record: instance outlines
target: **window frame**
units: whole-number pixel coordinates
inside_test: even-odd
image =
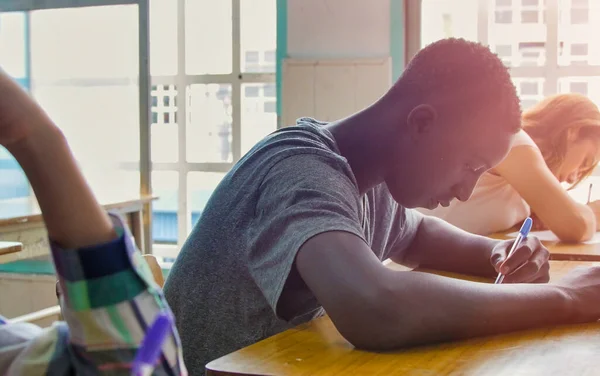
[[[185,74],[185,0],[176,0],[177,12],[177,73],[172,75],[151,75],[149,67],[150,19],[150,7],[149,0],[5,0],[0,6],[0,12],[25,11],[28,17],[30,11],[41,10],[97,6],[138,5],[139,40],[140,159],[139,163],[129,162],[121,163],[119,167],[127,171],[139,171],[141,195],[152,195],[152,172],[178,172],[177,208],[178,226],[177,245],[168,245],[154,244],[151,231],[152,217],[152,203],[146,204],[143,222],[144,230],[144,251],[168,257],[175,257],[178,252],[178,248],[186,239],[191,229],[192,212],[188,195],[188,173],[193,172],[206,172],[227,173],[241,157],[242,143],[242,85],[251,83],[260,84],[276,84],[276,72],[243,72],[241,57],[240,15],[241,11],[241,0],[230,0],[232,5],[232,72],[227,74]],[[232,162],[213,162],[199,163],[187,161],[186,131],[188,122],[187,86],[193,84],[229,84],[232,89],[231,103],[232,111]],[[153,87],[174,85],[177,92],[174,98],[176,108],[178,153],[176,162],[151,162],[151,127],[154,110],[163,108],[162,98],[158,98],[157,106],[153,106],[152,99]],[[259,53],[259,62],[265,60],[264,53]],[[160,110],[158,114],[158,124],[162,123]],[[269,102],[276,101],[276,98],[269,98]]]
[[[152,195],[151,179],[150,142],[150,131],[149,126],[151,119],[149,55],[149,0],[4,0],[0,6],[0,12],[25,12],[27,23],[27,38],[29,38],[30,16],[30,11],[57,9],[103,6],[128,5],[137,5],[138,15],[138,52],[139,56],[138,69],[139,79],[138,83],[139,93],[140,161],[129,166],[129,170],[140,171],[140,193],[143,197]],[[141,251],[145,253],[152,253],[152,235],[151,230],[152,212],[152,204],[149,202],[142,205],[144,214],[142,224],[144,232],[143,245]],[[31,57],[29,40],[27,40],[26,53],[27,78],[26,83],[31,79]]]
[[[227,74],[185,74],[185,0],[177,0],[177,75],[155,75],[151,77],[151,85],[175,85],[177,92],[176,96],[178,127],[178,157],[177,162],[152,162],[152,171],[177,171],[179,176],[178,187],[178,206],[177,210],[178,222],[178,230],[177,245],[159,244],[154,244],[154,254],[165,257],[175,257],[178,252],[178,247],[182,245],[191,230],[192,212],[188,195],[188,176],[190,172],[204,172],[227,173],[241,157],[242,145],[241,141],[242,133],[242,85],[250,83],[261,84],[276,84],[276,72],[244,72],[241,59],[241,37],[240,33],[241,23],[241,0],[222,0],[232,2],[232,72]],[[232,162],[187,162],[187,145],[186,140],[188,117],[188,107],[186,89],[191,84],[226,84],[231,86],[232,128],[232,140],[231,145],[233,157]],[[263,60],[259,53],[259,62]]]

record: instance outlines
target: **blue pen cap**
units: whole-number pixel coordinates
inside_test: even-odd
[[[173,320],[172,316],[166,312],[160,312],[154,322],[149,328],[136,355],[134,362],[134,368],[143,366],[144,365],[154,365],[160,356],[163,343],[171,331]]]
[[[519,232],[523,237],[527,237],[527,236],[531,229],[532,225],[532,219],[529,217],[527,217],[524,222]]]

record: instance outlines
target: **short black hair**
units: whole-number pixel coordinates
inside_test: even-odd
[[[493,115],[502,126],[516,132],[521,129],[521,111],[520,102],[508,70],[499,57],[482,44],[457,38],[447,38],[430,44],[418,52],[410,62],[392,89],[409,96],[416,101],[444,107],[448,111],[466,116],[483,110],[491,120]]]

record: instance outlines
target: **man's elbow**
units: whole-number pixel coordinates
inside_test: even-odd
[[[397,297],[394,298],[392,293],[386,292],[368,302],[362,302],[360,310],[352,310],[353,312],[348,311],[345,317],[332,318],[334,324],[342,336],[355,347],[360,349],[372,351],[382,351],[395,349],[412,345],[414,341],[411,341],[413,337],[410,332],[410,321],[403,309],[399,309]]]

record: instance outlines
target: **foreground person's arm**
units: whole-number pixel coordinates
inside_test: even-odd
[[[153,281],[150,271],[123,224],[118,218],[107,215],[98,203],[79,170],[63,135],[36,103],[0,69],[0,143],[14,155],[28,177],[39,203],[52,246],[52,255],[61,289],[61,308],[66,322],[55,323],[52,327],[43,330],[31,324],[13,324],[4,319],[0,325],[0,375],[65,374],[130,374],[133,360],[148,327],[159,313],[169,309],[160,289]],[[157,371],[172,374],[185,374],[179,337],[173,325],[171,334],[163,346],[160,360],[156,365]]]

